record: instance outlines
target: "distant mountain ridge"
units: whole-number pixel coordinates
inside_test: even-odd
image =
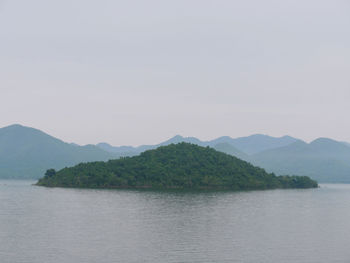
[[[277,137],[273,137],[266,135],[259,134],[255,134],[247,137],[232,138],[228,136],[224,136],[208,141],[202,141],[194,137],[184,137],[177,135],[168,140],[156,145],[142,145],[137,147],[127,146],[120,146],[118,147],[112,146],[106,143],[100,143],[96,145],[106,151],[117,153],[123,153],[127,152],[131,153],[138,154],[146,150],[154,149],[160,146],[165,146],[174,143],[174,144],[182,142],[190,143],[195,144],[201,146],[209,146],[215,148],[216,145],[224,143],[236,148],[239,151],[249,155],[261,152],[267,150],[285,146],[295,142],[299,139],[294,138],[290,136]]]
[[[250,155],[265,151],[266,150],[277,148],[289,145],[299,140],[290,136],[277,137],[273,137],[266,135],[259,134],[255,134],[247,137],[243,137],[235,139],[233,139],[232,145],[236,147],[238,149]]]
[[[319,138],[308,144],[302,141],[298,141],[287,146],[269,150],[251,156],[252,163],[263,167],[269,171],[272,171],[278,174],[289,174],[306,175],[321,182],[350,182],[350,147],[341,142],[326,138]]]
[[[80,146],[73,144],[66,143],[43,132],[36,129],[15,124],[0,129],[0,178],[40,178],[48,168],[53,168],[58,169],[84,162],[102,160],[100,161],[116,158],[117,154],[112,154],[101,149],[93,145]]]
[[[205,143],[194,137],[183,137],[179,135],[176,135],[170,139],[161,143],[154,145],[142,145],[137,147],[129,146],[113,146],[107,143],[101,143],[97,144],[97,146],[106,151],[112,152],[115,153],[122,153],[120,154],[128,153],[132,155],[136,155],[144,151],[154,149],[160,146],[166,146],[171,144],[175,144],[179,143],[184,142],[190,143],[202,146],[205,146]]]

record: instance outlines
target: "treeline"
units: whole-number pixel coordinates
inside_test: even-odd
[[[37,185],[55,187],[107,188],[147,188],[168,189],[172,188],[187,189],[224,189],[241,190],[264,189],[287,188],[305,188],[318,187],[317,183],[308,177],[288,176],[277,176],[268,173],[263,169],[254,166],[246,162],[208,147],[201,147],[196,145],[185,143],[180,143],[161,147],[141,153],[139,156],[131,157],[126,157],[106,162],[98,162],[82,163],[71,168],[65,168],[57,172],[52,169],[48,170],[43,178],[38,181]]]

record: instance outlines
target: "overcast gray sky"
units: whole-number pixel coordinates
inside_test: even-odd
[[[92,1],[88,0],[0,0],[0,127],[17,123],[38,128],[68,142],[83,144],[105,141],[115,145],[132,145],[157,143],[176,134],[208,139],[224,135],[235,137],[258,133],[280,136],[287,134],[309,141],[322,136],[350,142],[350,0],[240,0],[178,0],[174,1],[160,0],[125,1],[107,0]]]

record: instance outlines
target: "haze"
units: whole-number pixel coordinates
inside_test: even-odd
[[[204,140],[224,135],[235,137],[258,133],[280,136],[287,134],[306,140],[311,140],[322,136],[350,142],[350,125],[348,120],[350,92],[350,3],[345,0],[322,1],[318,0],[302,1],[253,0],[249,1],[191,1],[187,0],[167,1],[88,1],[0,0],[0,127],[17,123],[41,129],[66,141],[84,144],[105,141],[115,145],[154,144],[178,134],[197,137]]]

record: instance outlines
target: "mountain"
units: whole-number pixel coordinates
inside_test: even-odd
[[[238,149],[243,152],[249,155],[255,154],[261,152],[271,149],[278,148],[289,145],[297,141],[297,139],[289,136],[277,137],[273,137],[266,135],[259,134],[255,134],[247,137],[242,137],[234,139],[233,140],[230,144],[231,144]]]
[[[100,143],[96,145],[98,147],[105,151],[112,153],[116,153],[122,156],[132,156],[138,154],[139,151],[135,148],[131,146],[126,146],[114,147],[107,143]]]
[[[220,137],[219,137],[215,139],[208,141],[202,142],[207,146],[208,146],[212,147],[219,144],[226,144],[233,145],[235,141],[236,140],[228,136],[222,136]]]
[[[218,189],[241,190],[285,188],[306,188],[317,187],[317,183],[306,177],[290,177],[288,176],[278,177],[273,174],[268,174],[264,170],[239,159],[208,147],[203,147],[187,143],[165,145],[153,150],[149,150],[144,152],[137,156],[118,159],[105,162],[97,162],[81,164],[71,168],[66,168],[57,172],[53,170],[48,170],[44,178],[40,179],[37,184],[41,186],[64,187],[107,188],[145,188],[168,189]]]
[[[93,145],[80,146],[66,143],[47,134],[39,130],[19,125],[12,125],[0,129],[0,178],[40,178],[48,168],[52,168],[59,169],[67,166],[71,166],[82,162],[113,159],[118,155],[106,152]]]
[[[341,142],[343,143],[347,146],[349,146],[350,148],[350,143],[346,142]]]
[[[183,137],[179,135],[177,135],[172,138],[164,142],[157,145],[157,147],[162,146],[164,146],[172,144],[176,144],[184,142],[198,145],[202,145],[206,144],[204,143],[198,139],[194,137]]]
[[[176,144],[182,142],[190,143],[202,146],[206,146],[206,144],[198,139],[194,137],[183,137],[179,135],[176,135],[168,140],[158,144],[154,145],[142,145],[137,147],[127,146],[111,146],[110,144],[106,143],[101,143],[97,144],[98,147],[106,151],[113,153],[118,153],[124,156],[131,156],[139,154],[144,151],[154,149],[160,146],[166,146],[172,144]]]
[[[250,156],[242,152],[230,144],[228,143],[219,143],[211,147],[218,151],[234,156],[242,160],[249,161],[250,161]]]
[[[298,140],[290,136],[286,136],[278,138],[265,135],[256,134],[246,137],[242,137],[234,139],[228,136],[223,136],[210,141],[202,141],[194,137],[184,137],[177,135],[170,139],[166,141],[156,145],[144,145],[137,147],[125,146],[115,147],[110,145],[106,143],[101,143],[96,145],[106,151],[123,154],[124,155],[135,155],[147,150],[154,149],[160,146],[165,146],[174,143],[178,143],[183,142],[195,144],[201,146],[206,146],[215,147],[216,145],[223,144],[230,145],[238,150],[242,153],[249,155],[264,151],[270,149],[272,149],[288,145]]]
[[[251,156],[252,163],[260,166],[271,172],[274,172],[278,174],[287,174],[306,175],[320,182],[343,182],[350,183],[350,147],[341,142],[325,138],[319,138],[308,144],[302,141],[298,141],[287,146],[265,151]]]

